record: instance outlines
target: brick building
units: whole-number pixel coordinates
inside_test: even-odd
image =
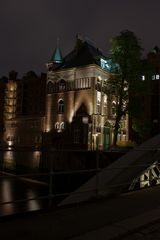
[[[2,120],[4,128],[3,129],[3,135],[1,144],[6,147],[8,146],[11,147],[25,146],[26,147],[40,147],[42,140],[42,135],[44,122],[45,108],[45,97],[46,75],[41,73],[41,77],[36,76],[36,74],[32,72],[27,73],[22,79],[17,79],[17,73],[13,71],[9,75],[9,79],[5,83],[3,91],[4,100],[3,107],[3,115],[2,113],[3,118]]]
[[[114,77],[117,71],[118,65],[112,63],[111,59],[107,59],[99,49],[94,47],[92,43],[85,39],[77,38],[76,47],[65,57],[63,59],[60,50],[57,46],[52,58],[47,65],[48,70],[47,79],[46,113],[45,132],[46,143],[50,144],[56,147],[77,148],[90,149],[94,150],[96,149],[107,150],[113,139],[113,126],[115,118],[115,109],[116,99],[114,95],[107,95],[107,80]],[[118,140],[127,141],[128,139],[128,119],[127,116],[122,120]]]

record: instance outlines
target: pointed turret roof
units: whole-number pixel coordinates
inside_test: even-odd
[[[52,62],[57,63],[62,63],[62,54],[60,48],[57,46],[51,59]]]

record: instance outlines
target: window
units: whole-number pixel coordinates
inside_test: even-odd
[[[101,92],[97,91],[97,112],[99,115],[101,111],[100,107],[101,109]]]
[[[59,91],[65,91],[66,89],[66,83],[64,79],[61,79],[59,82]]]
[[[60,129],[63,129],[61,130],[65,129],[65,124],[66,123],[62,122],[60,124]]]
[[[83,124],[88,124],[89,121],[88,117],[83,117],[82,120]]]
[[[104,113],[106,116],[107,112],[107,95],[104,95]]]
[[[145,76],[143,74],[141,77],[142,81],[146,80],[145,79]]]
[[[52,82],[50,80],[47,85],[47,93],[49,94],[53,93],[54,87]]]
[[[60,124],[58,123],[60,122],[56,122],[55,125],[55,129],[59,129]]]
[[[58,113],[61,113],[59,114],[64,113],[64,102],[61,98],[61,100],[59,100],[58,105]]]
[[[35,136],[35,143],[38,143],[36,144],[41,143],[42,143],[42,137],[40,136]]]
[[[160,79],[160,75],[158,73],[156,76],[156,80],[159,80]]]
[[[97,104],[97,113],[100,114],[100,101],[98,99]]]
[[[61,122],[56,122],[55,125],[55,129],[59,132],[60,132],[65,129],[65,123],[63,122],[59,123]]]
[[[112,104],[111,113],[114,117],[116,114],[116,103],[113,101]]]
[[[152,80],[155,80],[155,75],[152,75]]]

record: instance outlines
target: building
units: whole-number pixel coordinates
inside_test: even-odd
[[[148,54],[146,58],[142,60],[141,76],[142,86],[142,91],[140,91],[139,102],[139,111],[137,111],[137,121],[137,132],[136,135],[134,130],[132,133],[132,139],[137,141],[138,142],[142,142],[154,136],[155,135],[160,133],[160,51],[158,47],[154,47]],[[132,128],[134,128],[133,125],[135,124],[132,124]]]
[[[156,45],[156,48],[155,46],[151,52],[150,51],[147,57],[148,62],[152,67],[152,75],[150,80],[151,82],[151,89],[150,98],[151,104],[150,113],[151,131],[151,136],[152,136],[159,133],[160,131],[160,50]]]
[[[7,80],[7,78],[6,77],[2,77],[0,80],[0,144],[1,146],[3,135],[4,127],[4,123],[3,118],[4,110],[5,94],[5,88]]]
[[[115,111],[116,99],[114,94],[110,95],[107,94],[107,80],[115,77],[117,71],[118,65],[112,63],[112,61],[104,56],[101,50],[93,46],[93,44],[88,40],[77,37],[76,46],[66,57],[62,58],[61,50],[57,47],[51,59],[47,64],[48,71],[47,76],[46,112],[44,142],[56,148],[72,148],[96,150],[96,149],[107,150],[112,143],[113,139],[113,127],[115,119]],[[124,141],[128,141],[128,118],[127,116],[122,119],[118,140]]]
[[[45,105],[46,91],[46,74],[42,72],[40,77],[36,75],[33,71],[29,71],[25,76],[24,75],[22,80],[23,84],[23,96],[22,111],[22,115],[27,116],[41,116],[41,117],[45,115]]]
[[[22,79],[17,79],[17,73],[12,71],[5,85],[4,96],[4,105],[3,118],[4,124],[3,141],[3,145],[7,147],[29,147],[36,148],[47,147],[63,149],[64,148],[70,149],[107,150],[113,141],[113,128],[116,115],[116,98],[113,91],[108,91],[108,80],[116,77],[118,70],[118,65],[112,63],[111,59],[106,58],[100,49],[96,48],[91,41],[77,37],[75,46],[73,50],[63,58],[59,47],[56,48],[54,53],[47,65],[47,79],[45,74],[38,76],[32,71],[28,72]],[[124,116],[122,120],[118,136],[118,141],[127,142],[129,138],[128,116]]]
[[[42,143],[42,133],[44,130],[45,102],[45,98],[46,92],[45,85],[46,87],[46,75],[42,73],[40,78],[34,72],[30,72],[25,75],[22,79],[17,79],[17,73],[13,71],[9,73],[9,78],[6,82],[4,88],[4,102],[3,107],[4,105],[3,116],[3,134],[1,146],[2,145],[5,147],[25,147],[40,148]]]

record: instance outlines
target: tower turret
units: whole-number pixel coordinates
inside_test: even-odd
[[[52,67],[57,66],[55,65],[61,64],[63,59],[62,56],[61,50],[59,46],[59,39],[57,39],[57,45],[51,58],[47,64],[47,66],[48,70],[52,69]]]

